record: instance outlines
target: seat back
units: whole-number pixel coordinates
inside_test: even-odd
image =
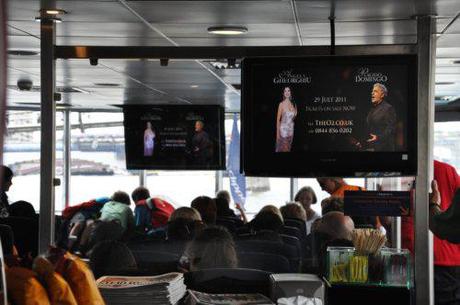
[[[272,254],[279,255],[283,256],[287,258],[290,264],[291,272],[298,272],[301,258],[299,251],[295,246],[291,245],[281,242],[268,241],[262,240],[236,240],[237,252],[252,252]]]
[[[274,273],[288,273],[292,271],[289,260],[285,257],[281,255],[271,254],[256,252],[238,252],[238,259],[239,257],[238,263],[239,267],[243,268],[256,269]]]
[[[301,239],[305,237],[303,237],[301,232],[298,228],[289,226],[286,226],[286,225],[281,228],[280,233],[283,234],[295,237],[299,240],[303,240]]]
[[[139,271],[144,272],[148,272],[153,275],[158,274],[162,274],[172,272],[177,272],[180,258],[180,255],[168,252],[157,251],[149,250],[134,250],[132,252],[135,258]]]
[[[39,230],[38,225],[38,217],[33,218],[17,217],[8,217],[6,218],[0,218],[0,224],[8,225],[13,232],[14,239],[15,245],[18,251],[20,256],[23,256],[31,253],[34,258],[38,252],[38,234]]]
[[[307,224],[303,221],[298,219],[292,218],[285,218],[284,221],[285,226],[298,228],[301,233],[301,237],[303,238],[307,236],[306,225]]]

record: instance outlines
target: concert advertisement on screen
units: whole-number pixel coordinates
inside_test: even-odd
[[[168,105],[154,105],[150,106],[138,105],[123,106],[124,117],[126,161],[128,169],[176,169],[207,170],[224,169],[225,165],[224,113],[222,107],[213,105],[176,106]]]
[[[417,98],[416,81],[416,57],[408,55],[390,56],[335,57],[329,56],[297,58],[252,58],[243,60],[242,83],[243,109],[243,148],[244,152],[243,169],[247,174],[285,176],[330,176],[334,175],[361,176],[393,176],[414,174],[416,162],[416,102]]]

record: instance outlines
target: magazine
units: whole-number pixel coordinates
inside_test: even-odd
[[[179,302],[186,293],[186,287],[181,273],[169,273],[164,275],[154,276],[106,276],[99,278],[96,282],[104,299],[108,305],[154,305],[175,304]]]
[[[270,299],[261,294],[211,294],[188,290],[189,294],[188,301],[188,305],[252,305],[270,305],[274,304]]]
[[[96,282],[99,288],[111,289],[126,288],[140,287],[144,286],[155,285],[161,286],[162,285],[169,285],[183,279],[183,275],[180,273],[168,273],[163,275],[155,276],[104,276],[98,279]]]

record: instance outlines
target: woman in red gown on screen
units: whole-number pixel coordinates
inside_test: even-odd
[[[145,131],[144,132],[144,156],[151,156],[153,155],[154,147],[155,132],[153,131],[151,122],[147,122],[147,126]]]
[[[279,104],[277,113],[276,132],[276,152],[290,152],[293,139],[294,131],[294,120],[297,115],[297,108],[292,99],[291,91],[290,87],[285,87],[283,91],[283,100]]]

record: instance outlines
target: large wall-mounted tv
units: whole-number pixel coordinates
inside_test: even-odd
[[[307,177],[330,176],[394,176],[415,175],[417,166],[417,59],[415,55],[389,55],[385,56],[330,56],[275,58],[247,58],[242,63],[242,169],[245,174],[251,176]]]
[[[224,107],[213,105],[192,105],[188,106],[170,105],[130,105],[123,107],[124,119],[126,162],[128,169],[192,170],[210,170],[225,169]]]

